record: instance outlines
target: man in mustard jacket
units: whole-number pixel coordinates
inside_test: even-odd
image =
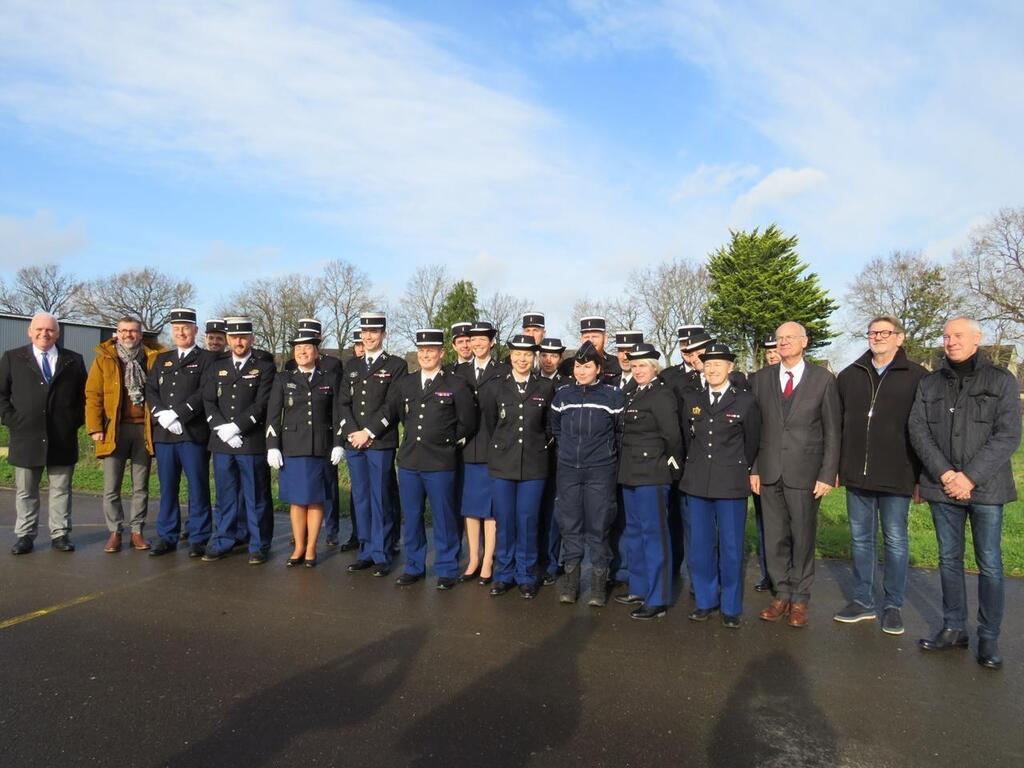
[[[85,411],[86,427],[95,445],[97,458],[103,459],[104,481],[103,506],[106,522],[110,535],[105,547],[105,552],[114,553],[122,549],[122,529],[125,518],[121,497],[122,482],[127,461],[132,463],[131,547],[136,550],[147,550],[151,547],[142,535],[148,509],[148,486],[153,450],[150,417],[145,405],[145,385],[147,372],[161,349],[144,346],[141,321],[126,317],[118,322],[115,338],[102,342],[95,350],[95,357],[87,378]]]

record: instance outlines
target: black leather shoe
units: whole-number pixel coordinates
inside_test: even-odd
[[[769,578],[766,577],[753,586],[756,592],[766,592],[771,590],[771,582]]]
[[[557,581],[557,574],[545,573],[542,579],[542,584],[545,586],[553,586]]]
[[[256,553],[251,553],[248,559],[248,564],[253,565],[265,564],[267,561],[267,555],[262,552],[254,552]]]
[[[438,577],[436,585],[436,589],[444,591],[453,589],[458,583],[457,577]]]
[[[495,597],[503,595],[512,589],[513,584],[502,581],[495,581],[492,586],[489,592],[490,596],[495,596]]]
[[[388,575],[390,572],[390,567],[384,564],[375,564],[371,573],[374,577],[382,577]]]
[[[627,605],[642,605],[645,599],[641,596],[627,593],[625,594],[620,594],[613,597],[614,601],[620,604]]]
[[[723,627],[735,629],[740,627],[741,620],[739,616],[728,615],[723,613],[721,616]]]
[[[478,580],[478,584],[481,586],[486,586],[492,583],[493,579],[493,576],[489,576],[487,577],[480,577]]]
[[[423,578],[423,574],[415,574],[403,573],[395,581],[396,585],[403,587],[414,584]]]
[[[470,572],[465,572],[461,574],[458,578],[458,580],[461,584],[478,578],[480,570],[480,565],[477,568]]]
[[[34,546],[33,541],[30,537],[25,536],[23,537],[19,537],[11,549],[11,554],[16,555],[20,555],[30,553],[33,549]]]
[[[303,557],[298,557],[296,558],[288,558],[285,564],[287,568],[291,568],[300,565],[304,564],[305,558]]]
[[[667,612],[667,606],[641,606],[630,612],[630,617],[637,620],[651,620],[665,616]]]
[[[159,556],[174,552],[177,548],[177,544],[173,543],[161,538],[158,538],[149,551],[149,556]]]
[[[524,599],[532,599],[537,596],[538,590],[536,584],[524,584],[519,586],[520,596]]]
[[[718,608],[712,608],[710,609],[695,609],[688,614],[688,619],[698,622],[706,621],[712,614],[718,612]]]
[[[51,540],[51,545],[53,549],[65,552],[71,552],[75,551],[75,547],[67,535],[61,535]]]
[[[358,540],[351,539],[339,545],[339,551],[345,552],[350,551],[358,547]]]
[[[1001,669],[1003,661],[998,648],[998,644],[996,640],[992,639],[979,638],[978,647],[978,652],[976,657],[979,664],[984,667],[995,670]]]
[[[206,552],[206,547],[202,544],[192,544],[189,548],[189,558],[200,558],[204,556]]]
[[[939,650],[945,650],[955,648],[967,648],[969,644],[969,636],[965,631],[958,629],[944,628],[932,638],[923,638],[919,640],[919,646],[924,650],[934,651]]]
[[[332,549],[337,548],[339,544],[339,540],[337,536],[333,535],[330,535],[325,538],[325,545],[328,549]]]
[[[317,560],[314,556],[313,558],[306,558],[303,563],[305,568],[315,568],[317,564]]]
[[[357,560],[347,565],[347,571],[352,573],[371,568],[374,564],[371,560]]]
[[[207,547],[202,555],[202,560],[205,562],[210,562],[222,559],[226,556],[226,553]],[[191,550],[190,555],[191,557]]]

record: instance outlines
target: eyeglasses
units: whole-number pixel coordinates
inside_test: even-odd
[[[780,343],[787,343],[795,341],[799,339],[806,338],[805,335],[785,335],[783,336],[777,336],[776,341]]]
[[[883,340],[887,339],[898,331],[890,330],[878,330],[876,331],[869,331],[864,335],[868,338],[875,338],[879,340]]]

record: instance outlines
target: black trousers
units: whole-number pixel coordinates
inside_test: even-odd
[[[814,576],[817,515],[821,499],[815,499],[812,490],[787,487],[781,481],[774,484],[761,484],[761,498],[765,537],[765,554],[769,577],[772,581],[774,593],[778,598],[798,603],[807,603],[810,598],[810,591]]]
[[[617,511],[617,468],[615,464],[590,468],[577,468],[560,463],[557,472],[558,493],[555,512],[562,540],[560,558],[563,565],[578,563],[588,554],[592,567],[599,569],[608,569],[612,554],[609,542],[609,532]]]

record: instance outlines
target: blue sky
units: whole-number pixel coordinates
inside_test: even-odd
[[[671,258],[701,259],[728,237],[728,229],[776,224],[801,238],[801,254],[837,296],[866,260],[896,248],[919,248],[944,259],[984,217],[1003,205],[1021,206],[1020,175],[1024,165],[1024,47],[1020,43],[1024,3],[737,3],[600,1],[381,3],[331,2],[31,2],[0,0],[0,263],[5,271],[39,260],[54,260],[87,277],[144,263],[187,274],[200,286],[199,309],[208,311],[247,277],[315,269],[329,258],[344,257],[373,273],[379,293],[395,300],[415,265],[442,262],[487,293],[498,290],[525,296],[561,329],[576,298],[615,294],[631,269]]]

